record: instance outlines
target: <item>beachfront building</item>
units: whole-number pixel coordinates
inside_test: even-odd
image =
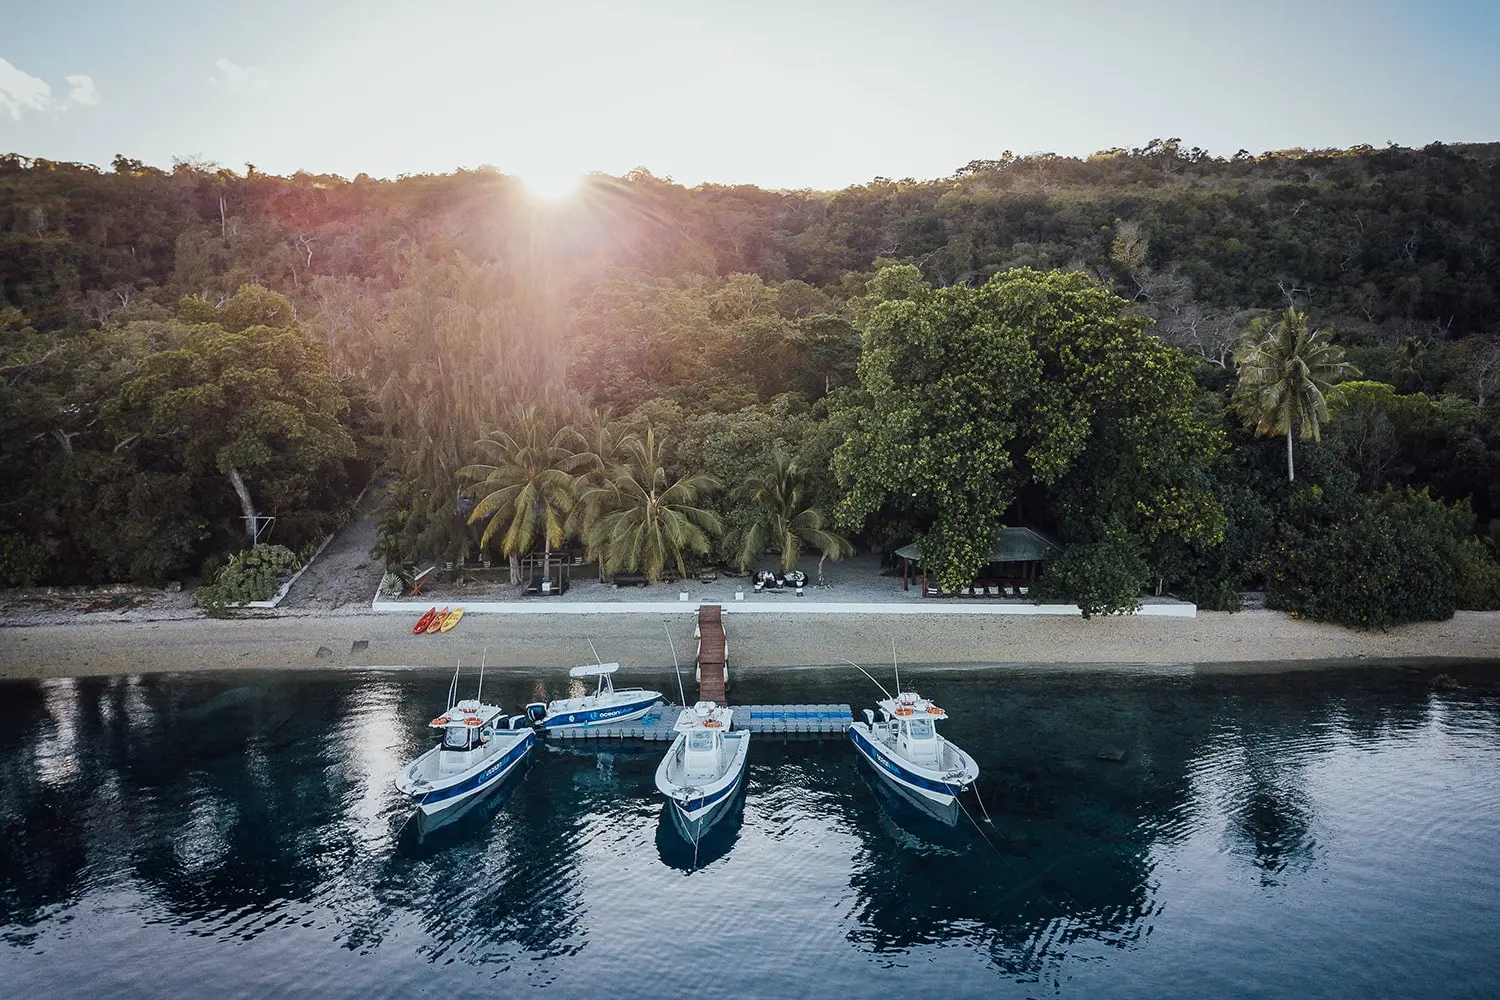
[[[1001,532],[992,549],[987,562],[971,585],[960,596],[987,596],[992,597],[1025,596],[1040,574],[1045,560],[1061,551],[1057,543],[1029,527],[1005,527]],[[935,580],[929,581],[926,568],[921,565],[921,546],[917,543],[911,543],[897,550],[895,554],[902,567],[903,589],[909,589],[910,583],[920,575],[922,596],[955,596],[940,588]]]

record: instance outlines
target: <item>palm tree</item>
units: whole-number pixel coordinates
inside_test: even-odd
[[[1309,330],[1307,315],[1290,306],[1280,320],[1268,329],[1261,320],[1252,326],[1237,356],[1239,382],[1234,401],[1244,421],[1261,435],[1286,434],[1289,482],[1294,480],[1292,434],[1299,427],[1303,439],[1321,440],[1321,424],[1328,418],[1325,395],[1335,379],[1359,373],[1354,366],[1344,361],[1342,349],[1332,343],[1330,330]]]
[[[520,584],[520,557],[532,550],[539,527],[544,547],[543,575],[550,575],[551,547],[566,542],[568,516],[575,506],[574,475],[588,463],[579,431],[569,425],[558,426],[532,406],[516,411],[511,422],[514,430],[496,430],[478,445],[496,455],[497,465],[470,465],[459,470],[460,475],[474,482],[473,491],[481,496],[469,519],[471,524],[489,519],[481,540],[481,549],[503,530],[501,550],[509,558],[512,584]]]
[[[808,504],[806,477],[793,458],[778,450],[773,453],[770,464],[735,490],[735,498],[757,508],[757,519],[740,533],[738,563],[742,572],[768,548],[780,553],[783,571],[791,571],[795,566],[805,545],[821,551],[818,570],[821,581],[824,559],[838,559],[853,553],[853,545],[848,539],[830,530],[829,520],[822,511]]]
[[[590,552],[601,558],[605,572],[643,571],[652,583],[658,582],[668,564],[674,564],[679,575],[686,575],[684,554],[706,554],[709,550],[709,535],[723,531],[719,516],[697,505],[706,494],[723,487],[716,479],[702,474],[685,476],[668,485],[663,459],[663,448],[649,424],[643,434],[629,434],[621,443],[625,460],[609,477],[606,484],[589,489],[578,501],[586,505],[595,504],[600,512],[585,537]]]
[[[612,493],[607,489],[611,475],[624,463],[623,439],[620,427],[609,407],[585,410],[577,423],[587,451],[583,452],[584,468],[575,479],[574,488],[577,500],[569,517],[566,527],[569,534],[584,540],[587,558],[598,564],[599,583],[605,582],[605,560],[590,542],[593,526],[606,511],[605,505]]]

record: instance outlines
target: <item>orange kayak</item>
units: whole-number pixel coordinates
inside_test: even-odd
[[[450,609],[446,607],[439,611],[436,615],[426,627],[424,631],[428,634],[435,634],[440,630],[444,622],[450,613]]]
[[[420,634],[425,633],[438,612],[435,606],[424,613],[412,629],[412,634]]]

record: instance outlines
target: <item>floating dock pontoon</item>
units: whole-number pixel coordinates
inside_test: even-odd
[[[854,721],[849,704],[759,705],[734,707],[732,729],[757,733],[815,737],[846,734]],[[682,706],[655,706],[641,718],[621,725],[598,725],[586,728],[550,730],[547,737],[569,740],[580,739],[642,739],[650,741],[670,741],[676,737],[675,726]]]

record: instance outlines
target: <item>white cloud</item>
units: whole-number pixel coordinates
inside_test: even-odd
[[[68,97],[68,103],[89,106],[95,106],[99,104],[100,98],[97,88],[92,78],[86,75],[69,75],[64,78],[71,87]]]
[[[19,120],[25,111],[45,111],[50,101],[51,88],[45,81],[31,76],[0,57],[0,112],[8,113],[13,120]]]
[[[268,89],[269,85],[260,69],[255,67],[241,67],[228,59],[220,57],[215,64],[220,72],[207,80],[211,86],[237,93],[259,93]]]

